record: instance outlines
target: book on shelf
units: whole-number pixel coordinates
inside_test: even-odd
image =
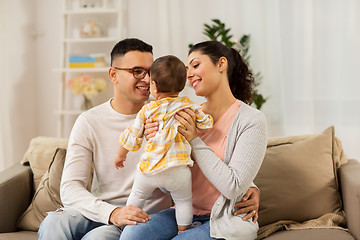
[[[96,58],[95,57],[87,56],[70,56],[69,59],[69,63],[73,63],[86,62],[95,62],[96,60]]]
[[[91,68],[102,67],[106,67],[105,58],[105,54],[91,54],[89,55],[81,56],[77,55],[71,56],[69,58],[69,68]]]
[[[70,62],[69,65],[70,68],[94,68],[95,66],[95,62]]]

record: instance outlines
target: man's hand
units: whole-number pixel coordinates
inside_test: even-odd
[[[251,187],[246,193],[242,199],[242,202],[237,203],[233,206],[236,208],[241,208],[234,212],[234,215],[242,214],[243,213],[247,213],[247,215],[243,217],[244,222],[245,221],[251,218],[253,218],[253,222],[255,223],[257,221],[258,217],[258,212],[260,196],[258,189],[254,187]]]
[[[150,219],[149,215],[144,211],[143,210],[132,205],[131,205],[120,208],[118,208],[114,209],[110,216],[109,221],[112,224],[119,227],[125,225],[135,225],[138,223],[136,222],[144,223]]]

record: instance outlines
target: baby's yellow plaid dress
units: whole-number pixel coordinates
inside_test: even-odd
[[[168,97],[156,101],[152,101],[142,107],[131,127],[127,128],[121,135],[119,140],[121,146],[130,151],[136,151],[140,148],[142,144],[145,121],[149,118],[159,123],[159,129],[155,136],[147,141],[145,147],[145,151],[142,155],[139,166],[142,173],[153,174],[164,170],[170,167],[185,165],[193,166],[193,162],[190,157],[191,153],[191,146],[184,136],[178,133],[178,128],[181,124],[174,117],[177,112],[188,107],[195,113],[196,119],[196,126],[200,129],[206,129],[211,128],[213,124],[213,120],[211,116],[206,114],[201,110],[201,106],[194,103],[187,97],[180,97],[172,98]]]

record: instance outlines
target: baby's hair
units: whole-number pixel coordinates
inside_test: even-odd
[[[186,82],[186,77],[187,73],[186,68],[183,62],[178,58],[172,55],[168,55],[159,58],[154,61],[150,69],[151,80],[156,82],[157,86],[157,90],[160,92],[180,92],[184,89]]]

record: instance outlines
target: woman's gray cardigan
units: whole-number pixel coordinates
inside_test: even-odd
[[[201,170],[208,179],[221,193],[214,205],[211,212],[210,225],[210,236],[216,238],[223,238],[228,240],[237,239],[255,239],[257,236],[258,224],[250,220],[246,221],[241,220],[244,214],[235,216],[233,215],[235,203],[240,201],[242,197],[253,183],[253,181],[262,163],[265,154],[267,142],[267,126],[264,114],[258,110],[242,102],[240,107],[228,133],[224,158],[224,162],[212,152],[212,151],[199,137],[192,140],[190,143],[192,147],[192,156],[199,166]]]

